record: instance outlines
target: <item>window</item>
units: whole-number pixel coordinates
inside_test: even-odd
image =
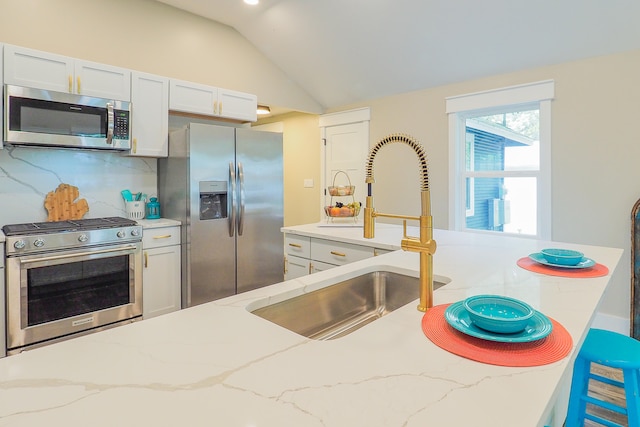
[[[494,232],[550,239],[550,227],[550,102],[553,97],[554,86],[552,80],[537,83],[454,97],[447,99],[447,110],[450,128],[450,181],[451,189],[450,223],[452,229],[482,232]]]

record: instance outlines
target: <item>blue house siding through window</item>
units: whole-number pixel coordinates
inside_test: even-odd
[[[495,225],[490,220],[493,216],[489,211],[493,205],[494,201],[505,198],[503,192],[504,178],[474,178],[473,182],[474,190],[474,204],[473,215],[466,218],[466,228],[485,230],[503,231],[503,224]],[[522,144],[501,136],[467,126],[466,132],[474,135],[474,157],[474,171],[481,171],[504,170],[505,147]]]

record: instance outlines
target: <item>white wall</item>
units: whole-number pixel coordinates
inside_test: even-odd
[[[336,111],[367,106],[371,108],[371,145],[391,133],[401,132],[411,134],[424,145],[428,156],[434,227],[448,228],[449,195],[448,190],[448,124],[445,112],[445,99],[451,96],[550,79],[555,81],[556,96],[552,104],[552,238],[557,241],[623,248],[625,252],[620,265],[613,275],[613,282],[602,303],[601,312],[629,321],[630,299],[630,216],[633,205],[640,196],[640,143],[636,124],[640,113],[640,50],[496,76],[479,80],[433,88],[342,107]],[[375,198],[377,210],[419,215],[418,169],[413,151],[402,145],[396,144],[387,147],[377,156],[374,168],[376,181]]]
[[[0,42],[12,44],[185,80],[256,94],[260,103],[320,114],[322,107],[233,28],[191,14],[152,0],[0,0]]]

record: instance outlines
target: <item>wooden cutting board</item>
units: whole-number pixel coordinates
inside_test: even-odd
[[[79,191],[77,187],[63,183],[58,186],[56,190],[48,193],[45,198],[44,205],[48,212],[48,216],[47,221],[61,221],[73,219],[80,219],[90,210],[86,199],[75,200],[79,197]]]

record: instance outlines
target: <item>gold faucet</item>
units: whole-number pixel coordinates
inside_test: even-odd
[[[401,242],[401,248],[406,251],[419,252],[420,256],[420,300],[418,310],[424,312],[433,306],[433,255],[436,250],[436,243],[433,239],[433,233],[427,163],[424,148],[412,137],[402,134],[392,134],[379,141],[371,150],[367,159],[366,170],[367,197],[364,212],[364,238],[373,238],[375,234],[375,217],[382,217],[403,219],[403,238]],[[394,142],[404,143],[410,146],[415,152],[419,159],[421,172],[421,216],[415,216],[388,214],[376,212],[373,206],[372,185],[375,181],[373,177],[373,160],[381,147]],[[407,236],[406,220],[419,220],[420,234],[419,238]]]

